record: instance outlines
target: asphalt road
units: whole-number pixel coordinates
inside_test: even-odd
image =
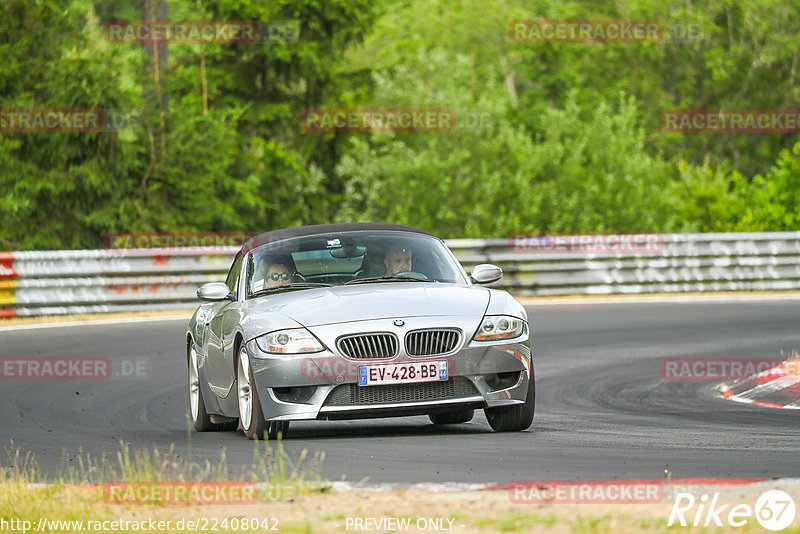
[[[766,300],[757,302],[639,303],[539,305],[528,307],[533,326],[538,408],[532,429],[523,433],[494,434],[480,411],[471,422],[442,430],[431,425],[426,417],[337,422],[293,422],[290,439],[284,443],[290,455],[297,456],[303,449],[326,452],[322,473],[330,480],[413,483],[434,482],[500,483],[518,480],[593,480],[662,478],[667,467],[675,478],[704,477],[800,477],[797,449],[800,438],[800,412],[744,405],[715,397],[710,382],[670,382],[660,378],[659,361],[668,357],[774,357],[800,347],[800,300]],[[115,371],[130,372],[121,362],[146,361],[145,377],[115,377],[105,380],[57,381],[0,380],[1,448],[13,446],[34,453],[42,469],[51,473],[73,460],[78,450],[95,455],[117,453],[121,439],[135,449],[167,449],[173,444],[184,455],[190,437],[193,459],[216,461],[224,447],[231,474],[253,463],[253,444],[239,432],[189,434],[186,416],[188,402],[183,337],[187,320],[162,320],[145,322],[0,331],[0,357],[31,356],[109,357]]]

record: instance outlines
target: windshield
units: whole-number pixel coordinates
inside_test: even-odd
[[[348,283],[380,283],[390,281],[399,281],[466,284],[462,269],[445,245],[439,240],[430,236],[405,232],[369,232],[359,231],[302,237],[265,245],[256,249],[248,255],[247,284],[247,296],[275,289],[300,289],[322,285],[336,286]]]

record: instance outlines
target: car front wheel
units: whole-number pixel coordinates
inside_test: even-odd
[[[267,428],[267,422],[264,418],[258,397],[249,357],[246,347],[243,343],[239,352],[237,367],[237,391],[240,420],[245,435],[250,439],[263,439]]]
[[[535,401],[535,378],[532,366],[531,368],[526,399],[524,403],[510,406],[504,406],[484,409],[486,417],[492,429],[497,432],[523,431],[530,427],[534,419]]]

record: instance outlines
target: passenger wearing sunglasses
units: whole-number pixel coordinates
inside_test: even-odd
[[[279,263],[270,265],[266,278],[266,287],[269,288],[285,285],[292,282],[292,276],[287,266]]]
[[[284,263],[271,263],[262,262],[256,271],[252,285],[252,291],[256,291],[267,288],[278,287],[292,282],[293,278],[289,269]]]

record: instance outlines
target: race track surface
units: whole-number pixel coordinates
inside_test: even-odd
[[[800,441],[800,412],[739,404],[715,397],[711,382],[668,382],[660,378],[659,361],[668,357],[775,357],[800,347],[800,299],[680,303],[547,304],[528,307],[534,334],[533,346],[537,385],[537,409],[533,429],[522,433],[494,434],[480,411],[470,423],[439,430],[425,417],[339,422],[293,422],[285,447],[294,457],[304,450],[326,452],[323,473],[330,480],[413,483],[432,482],[498,483],[522,480],[662,479],[667,467],[675,478],[704,477],[800,477],[797,446]],[[34,453],[41,467],[52,473],[62,464],[62,450],[71,458],[81,449],[94,455],[117,453],[121,439],[135,448],[186,450],[188,400],[184,343],[185,320],[163,319],[158,321],[0,331],[0,357],[29,356],[107,356],[116,362],[146,358],[150,363],[149,378],[81,381],[39,381],[1,380],[0,408],[5,423],[0,427],[0,449],[11,445]],[[216,462],[224,446],[231,474],[253,462],[253,444],[239,432],[191,433],[192,459]]]

